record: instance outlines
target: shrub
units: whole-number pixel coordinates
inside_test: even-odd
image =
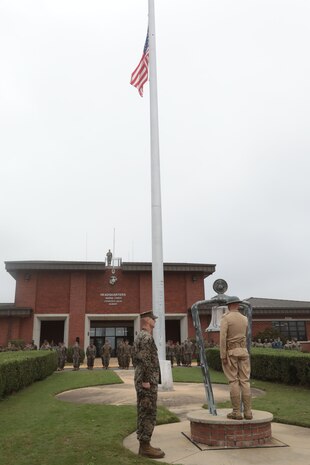
[[[251,377],[257,379],[295,385],[301,385],[310,386],[310,355],[300,353],[296,351],[282,351],[270,349],[256,349],[251,351]],[[206,354],[208,366],[218,371],[222,371],[220,356],[220,352],[218,348],[206,349]]]
[[[44,379],[55,371],[57,364],[57,356],[55,352],[49,352],[45,353],[39,352],[6,352],[1,354],[0,361],[0,398],[13,392],[15,392],[31,384],[36,381]]]
[[[206,350],[206,352],[207,362],[209,367],[212,368],[217,371],[222,371],[222,365],[220,357],[220,352],[218,348],[210,348]]]
[[[25,343],[23,339],[12,339],[9,341],[12,345],[13,343],[17,349],[23,349],[25,347]]]

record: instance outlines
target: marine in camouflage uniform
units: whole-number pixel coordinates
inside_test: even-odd
[[[73,369],[74,371],[79,370],[80,364],[80,360],[81,350],[78,342],[75,342],[74,346],[73,347],[73,352],[72,356],[73,362]]]
[[[178,341],[177,342],[174,349],[175,349],[175,355],[177,366],[179,366],[181,365],[181,361],[182,353],[181,355],[182,349],[182,348]]]
[[[102,360],[102,364],[104,369],[108,369],[110,361],[111,354],[112,352],[112,348],[110,343],[107,339],[104,344],[101,348],[100,355]]]
[[[171,363],[171,367],[173,367],[174,359],[174,346],[172,341],[170,339],[166,345],[166,360],[169,360]]]
[[[240,395],[241,393],[244,410],[244,419],[251,420],[253,417],[251,409],[250,371],[250,359],[246,343],[248,319],[239,312],[239,305],[241,302],[237,297],[233,297],[231,301],[227,304],[229,311],[222,316],[220,327],[220,355],[222,363],[223,372],[228,380],[230,389],[230,394],[233,411],[227,415],[228,418],[240,420],[243,418],[240,409]]]
[[[96,347],[95,345],[91,343],[87,348],[86,350],[87,362],[87,368],[91,370],[92,370],[94,366],[94,362],[96,355],[97,352]]]
[[[188,339],[184,341],[184,362],[186,367],[190,367],[192,363],[193,343]]]
[[[125,342],[123,348],[123,368],[125,369],[129,369],[131,354],[131,347],[128,340],[125,340]]]
[[[156,316],[151,312],[146,312],[141,314],[142,322],[142,328],[135,339],[133,349],[133,359],[135,371],[135,375],[134,379],[137,396],[137,438],[140,443],[139,454],[151,458],[161,458],[165,455],[162,450],[151,446],[150,442],[156,422],[158,383],[159,381],[160,369],[157,348],[152,335],[152,331],[155,325]]]
[[[118,345],[117,350],[117,356],[119,368],[124,368],[124,348],[125,344],[124,340],[121,340]]]
[[[67,349],[64,344],[63,342],[59,342],[59,343],[56,349],[58,358],[58,364],[57,371],[62,371],[64,368],[67,356]]]

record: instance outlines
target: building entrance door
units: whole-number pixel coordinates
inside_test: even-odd
[[[41,322],[40,341],[40,348],[43,343],[45,339],[46,340],[51,344],[58,345],[59,342],[63,342],[64,340],[64,320],[42,320]]]
[[[117,357],[117,347],[120,341],[127,339],[130,345],[132,345],[134,338],[134,326],[133,321],[118,321],[92,320],[90,330],[90,342],[93,342],[97,349],[97,355],[99,358],[100,350],[106,339],[110,342],[112,349],[112,357]]]
[[[172,340],[175,344],[178,340],[181,344],[181,340],[180,331],[180,320],[166,320],[165,323],[166,341]]]

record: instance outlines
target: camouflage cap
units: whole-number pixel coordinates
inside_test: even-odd
[[[153,311],[149,311],[145,312],[142,312],[140,315],[141,318],[152,318],[154,320],[158,318],[156,315],[154,315]]]

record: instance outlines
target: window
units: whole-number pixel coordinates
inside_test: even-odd
[[[280,332],[281,336],[282,336],[286,339],[290,340],[294,338],[300,341],[307,340],[306,333],[306,328],[305,321],[291,321],[285,320],[287,321],[273,321],[272,323],[272,327]]]
[[[118,327],[120,328],[116,328],[116,336],[120,337],[124,337],[127,336],[127,328],[126,328]]]

